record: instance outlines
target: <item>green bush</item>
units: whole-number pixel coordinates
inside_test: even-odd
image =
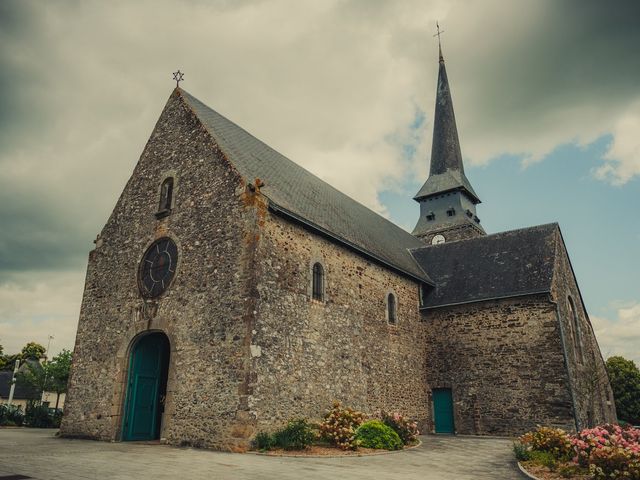
[[[530,460],[531,462],[547,467],[550,471],[555,471],[558,465],[558,461],[554,453],[547,451],[533,450],[529,452]]]
[[[306,420],[302,419],[290,420],[286,427],[274,433],[273,436],[274,446],[288,450],[301,450],[306,448],[313,444],[316,436],[311,426]]]
[[[35,428],[59,428],[63,414],[59,411],[50,414],[49,408],[38,401],[29,401],[26,407],[24,417],[24,422],[27,426]]]
[[[272,449],[275,445],[275,441],[274,436],[266,432],[259,432],[252,441],[252,445],[255,450],[268,450]]]
[[[564,478],[572,478],[579,475],[586,475],[589,473],[582,468],[578,465],[572,463],[559,466],[557,471],[560,476]]]
[[[393,450],[401,449],[403,446],[403,442],[394,430],[379,420],[371,420],[364,423],[356,430],[355,439],[357,445],[366,448]]]
[[[514,442],[513,447],[514,454],[517,460],[521,462],[530,460],[531,456],[530,455],[530,451],[526,446],[519,442]]]
[[[24,419],[24,415],[20,407],[15,405],[0,404],[0,425],[5,426],[22,426]]]

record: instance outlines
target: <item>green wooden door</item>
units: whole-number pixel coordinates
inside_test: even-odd
[[[453,408],[453,402],[451,389],[433,389],[432,393],[435,429],[435,433],[454,434]]]
[[[126,413],[123,431],[123,440],[150,440],[158,438],[160,425],[160,410],[161,406],[160,397],[165,394],[166,384],[166,373],[168,361],[168,343],[164,334],[151,334],[138,341],[133,350],[131,355],[126,406]]]

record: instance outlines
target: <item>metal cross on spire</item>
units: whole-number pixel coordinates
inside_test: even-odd
[[[441,34],[444,33],[444,30],[440,30],[439,24],[438,20],[436,23],[437,27],[437,33],[432,36],[434,37],[438,36],[439,53],[439,57],[440,61],[443,61],[443,58],[441,46]]]
[[[183,81],[184,73],[182,72],[178,69],[177,72],[173,72],[173,78],[176,82],[176,88],[179,88],[179,82],[182,81]]]

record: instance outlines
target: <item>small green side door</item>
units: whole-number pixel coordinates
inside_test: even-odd
[[[135,346],[132,352],[130,364],[130,372],[128,380],[127,403],[125,421],[123,431],[123,440],[129,441],[152,440],[158,438],[159,428],[160,389],[162,381],[163,368],[166,363],[167,348],[162,338],[157,335],[148,335],[140,340]]]
[[[432,392],[434,417],[435,429],[435,433],[450,434],[454,434],[453,406],[452,393],[451,389],[446,389],[433,389]]]

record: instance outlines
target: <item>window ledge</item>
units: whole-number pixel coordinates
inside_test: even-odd
[[[161,210],[155,213],[155,217],[158,219],[160,219],[170,215],[171,211],[170,209],[163,209],[165,210]]]

